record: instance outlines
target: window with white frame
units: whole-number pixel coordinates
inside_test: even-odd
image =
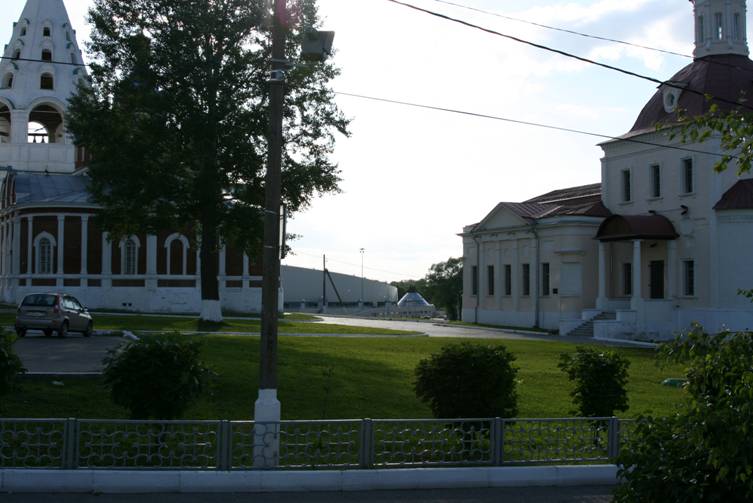
[[[694,192],[694,170],[693,159],[687,158],[682,160],[683,166],[683,191],[686,195]]]
[[[628,202],[632,201],[631,173],[630,170],[624,170],[621,172],[622,178],[622,202]]]
[[[717,13],[715,13],[715,31],[714,35],[717,40],[724,40],[723,14],[720,12]]]
[[[695,264],[694,260],[684,260],[683,263],[683,274],[684,278],[683,285],[683,294],[688,297],[692,297],[695,296]]]
[[[35,262],[35,273],[41,275],[50,275],[54,273],[54,250],[56,246],[55,238],[50,234],[46,232],[42,232],[34,238]]]
[[[127,275],[134,275],[138,274],[138,256],[139,246],[134,238],[129,238],[124,241],[122,248],[122,274]]]
[[[660,165],[656,164],[650,166],[651,184],[651,198],[660,198],[662,194],[661,179],[661,170]]]
[[[166,260],[166,271],[168,275],[187,275],[187,270],[189,243],[188,239],[182,234],[176,233],[171,235],[165,240]]]

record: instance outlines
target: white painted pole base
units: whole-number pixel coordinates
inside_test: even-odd
[[[200,316],[201,320],[213,322],[222,322],[223,320],[221,306],[221,302],[218,300],[206,300],[202,299],[202,304]]]
[[[260,468],[273,468],[279,465],[280,424],[281,416],[281,405],[277,397],[277,389],[260,389],[258,398],[255,403],[254,416],[254,466]]]

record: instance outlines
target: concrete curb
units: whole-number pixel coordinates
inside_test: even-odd
[[[462,325],[458,325],[447,323],[442,323],[434,322],[433,325],[441,327],[470,329],[472,330],[496,332],[510,334],[532,336],[540,336],[543,338],[551,338],[555,341],[558,335],[548,332],[533,331],[529,330],[497,328],[498,327],[484,326]]]
[[[520,487],[543,486],[611,486],[617,484],[617,467],[613,465],[580,465],[576,466],[386,469],[333,471],[118,471],[104,470],[0,470],[0,493],[92,493],[116,494],[135,493],[248,493],[281,492],[393,490]]]

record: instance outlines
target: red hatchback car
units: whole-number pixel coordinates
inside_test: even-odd
[[[15,326],[18,336],[24,337],[28,330],[40,330],[47,336],[51,336],[54,330],[61,337],[65,337],[70,332],[79,332],[88,338],[92,335],[94,326],[92,317],[87,309],[76,299],[69,295],[52,293],[32,294],[25,297],[18,308]]]

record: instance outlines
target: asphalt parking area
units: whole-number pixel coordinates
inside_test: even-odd
[[[26,337],[18,339],[15,344],[15,349],[29,375],[50,374],[58,375],[73,374],[83,374],[102,373],[102,361],[109,350],[118,347],[123,341],[120,337],[100,336],[86,338],[78,334],[71,334],[64,339],[56,336],[46,337],[40,332],[30,331]]]

